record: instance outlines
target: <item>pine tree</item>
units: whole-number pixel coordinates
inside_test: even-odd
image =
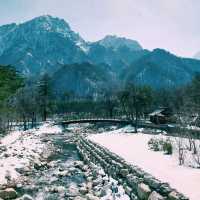
[[[51,105],[51,100],[50,102],[51,95],[50,78],[48,74],[45,73],[41,78],[38,85],[38,99],[39,107],[42,117],[43,121],[46,121],[49,111],[50,113]]]
[[[11,96],[13,96],[20,87],[23,87],[23,83],[24,81],[23,77],[18,74],[15,70],[15,69],[10,66],[0,66],[0,132],[4,132],[7,127],[9,127],[9,122],[12,117],[13,119],[13,114],[12,109],[10,105],[8,105],[8,101]]]

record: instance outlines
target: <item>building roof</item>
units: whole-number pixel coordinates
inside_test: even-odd
[[[165,116],[161,113],[166,109],[162,108],[164,109],[158,109],[148,115],[151,116],[156,116],[154,115],[161,116]]]

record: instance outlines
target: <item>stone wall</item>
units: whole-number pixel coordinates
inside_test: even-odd
[[[95,143],[83,136],[79,136],[77,142],[77,148],[83,159],[88,165],[91,161],[96,164],[100,164],[103,169],[104,169],[106,173],[113,177],[114,179],[118,180],[120,184],[122,184],[126,192],[132,200],[188,200],[188,198],[174,189],[170,187],[168,183],[164,183],[158,180],[138,167],[127,163],[124,159],[98,144]]]

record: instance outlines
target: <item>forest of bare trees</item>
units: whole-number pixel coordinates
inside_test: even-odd
[[[45,74],[40,77],[37,81],[27,81],[11,68],[7,67],[1,67],[0,70],[2,71],[0,79],[0,122],[1,132],[11,129],[13,125],[20,124],[23,129],[25,130],[30,127],[34,127],[38,122],[45,121],[50,117],[55,116],[62,116],[69,117],[73,116],[77,117],[107,117],[111,118],[116,117],[122,117],[133,121],[135,125],[135,130],[137,133],[137,124],[140,119],[145,119],[150,112],[159,107],[168,107],[172,109],[174,114],[176,117],[176,123],[182,126],[191,125],[199,126],[200,98],[200,75],[196,74],[192,82],[187,85],[177,88],[171,88],[160,90],[155,90],[147,86],[139,86],[136,84],[127,84],[120,88],[113,88],[109,90],[100,91],[99,90],[95,96],[80,97],[70,91],[65,91],[63,96],[57,96],[55,90],[54,92],[51,86],[51,79],[49,75]]]

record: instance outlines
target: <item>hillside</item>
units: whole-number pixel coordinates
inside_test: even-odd
[[[103,90],[104,90],[112,85],[116,85],[116,83],[115,76],[111,73],[107,67],[108,66],[100,65],[95,65],[88,63],[80,63],[82,64],[78,64],[66,65],[62,67],[55,73],[54,74],[52,78],[52,83],[57,95],[58,93],[61,97],[64,93],[70,92],[79,96],[87,96],[94,95]]]
[[[200,72],[200,61],[195,60],[191,59],[183,58],[178,57],[164,50],[160,49],[156,49],[134,62],[127,68],[123,72],[121,75],[121,79],[125,81],[125,82],[129,82],[152,86],[154,88],[163,88],[175,87],[183,85],[187,83],[191,80],[195,73]]]

